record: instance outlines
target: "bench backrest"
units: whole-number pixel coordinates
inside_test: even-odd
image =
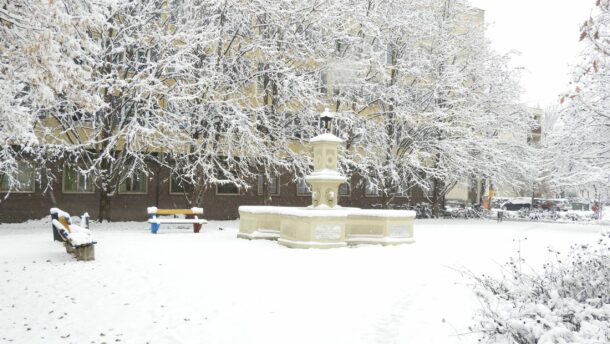
[[[68,238],[70,233],[68,227],[67,227],[57,219],[52,219],[52,224],[57,231],[60,235],[62,240],[66,242],[70,240]]]
[[[53,220],[57,220],[66,230],[70,232],[70,227],[72,223],[70,214],[58,208],[51,208],[50,210],[51,216]]]
[[[203,208],[180,209],[159,209],[155,207],[148,207],[147,211],[149,215],[199,215],[203,214]]]

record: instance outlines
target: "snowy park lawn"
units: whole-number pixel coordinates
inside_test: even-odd
[[[21,224],[0,224],[0,342],[29,343],[336,343],[476,343],[477,336],[464,335],[479,304],[469,286],[471,282],[455,270],[465,268],[477,273],[498,274],[503,263],[518,250],[532,267],[538,268],[548,259],[547,245],[565,251],[573,243],[593,243],[603,227],[590,225],[460,220],[418,220],[415,224],[417,243],[410,245],[391,247],[366,246],[328,250],[302,250],[285,248],[274,242],[236,239],[238,221],[212,221],[197,235],[191,229],[163,226],[157,235],[149,234],[146,222],[93,224],[92,228],[98,240],[95,262],[78,262],[68,255],[61,244],[53,241],[49,219]]]

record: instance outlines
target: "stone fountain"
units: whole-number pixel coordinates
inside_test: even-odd
[[[338,172],[338,145],[344,141],[330,133],[330,114],[326,111],[321,118],[326,120],[325,127],[329,131],[310,140],[313,149],[314,171],[304,179],[311,185],[312,195],[312,205],[308,207],[244,206],[239,207],[240,219],[240,229],[237,238],[275,240],[282,245],[294,248],[331,248],[344,247],[348,245],[371,244],[394,245],[414,242],[413,227],[415,212],[403,210],[389,210],[345,208],[338,205],[339,185],[346,181],[346,177]]]

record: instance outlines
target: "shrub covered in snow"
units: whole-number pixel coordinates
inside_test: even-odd
[[[572,210],[568,211],[548,211],[523,209],[516,211],[503,211],[504,218],[511,219],[521,219],[535,221],[541,221],[572,222],[586,222],[599,221],[598,217],[599,215],[592,211],[576,211]],[[494,209],[486,215],[493,219],[497,218],[497,213],[500,209]]]
[[[482,334],[481,341],[487,343],[547,344],[576,343],[610,343],[610,232],[603,234],[598,243],[594,245],[573,245],[566,256],[549,248],[552,257],[541,272],[523,272],[524,260],[520,257],[507,262],[501,279],[484,275],[480,276],[470,275],[475,280],[475,291],[481,302],[481,307],[476,316],[476,324],[471,330]]]

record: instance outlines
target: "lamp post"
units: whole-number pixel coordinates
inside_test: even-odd
[[[323,131],[327,133],[331,133],[332,125],[332,119],[334,118],[335,114],[331,112],[330,112],[328,108],[326,108],[324,112],[320,115],[320,125]]]

